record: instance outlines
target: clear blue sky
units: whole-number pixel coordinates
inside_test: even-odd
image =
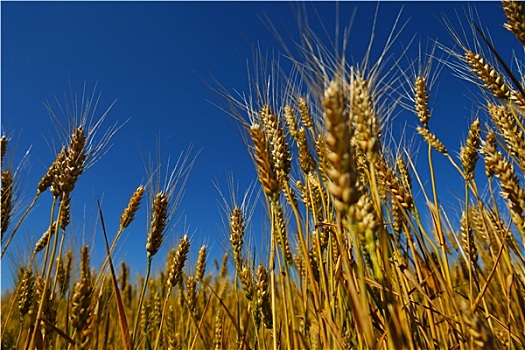
[[[56,156],[49,144],[56,134],[42,100],[53,101],[54,94],[62,101],[70,79],[73,90],[80,92],[85,81],[90,92],[96,81],[102,95],[99,112],[118,99],[106,120],[106,127],[129,120],[113,138],[109,152],[81,176],[72,198],[73,217],[72,222],[77,248],[83,239],[94,246],[94,263],[104,255],[100,225],[96,224],[96,200],[101,198],[110,237],[116,232],[120,215],[134,189],[146,179],[143,155],[155,154],[159,138],[163,161],[170,155],[175,158],[192,144],[195,150],[202,149],[193,168],[178,215],[183,218],[172,230],[156,260],[157,267],[164,267],[166,251],[175,245],[182,234],[188,232],[192,237],[192,257],[205,242],[219,258],[228,242],[223,222],[224,214],[220,208],[221,199],[214,182],[225,188],[231,172],[239,185],[241,195],[256,175],[247,152],[231,117],[216,106],[221,100],[212,90],[218,80],[228,91],[247,91],[246,62],[252,59],[254,46],[279,52],[282,46],[260,18],[268,16],[286,39],[297,39],[296,4],[284,2],[3,2],[1,30],[2,131],[13,137],[8,152],[15,166],[30,146],[30,168],[26,169],[19,193],[23,209],[33,197],[36,184]],[[401,19],[410,21],[390,53],[399,55],[414,35],[420,36],[424,44],[429,39],[437,39],[448,44],[453,43],[440,20],[443,15],[453,18],[467,6],[467,2],[385,2],[380,5],[377,43],[379,50],[400,9],[404,7]],[[457,151],[466,134],[473,104],[462,84],[452,78],[450,69],[444,68],[433,100],[434,114],[430,127],[452,151]],[[11,285],[13,265],[27,261],[30,248],[47,227],[50,198],[49,193],[40,199],[38,206],[27,219],[2,262],[2,281],[5,288]],[[339,6],[341,24],[348,23],[354,8],[358,10],[351,34],[351,51],[358,59],[368,43],[376,2],[341,2]],[[130,263],[134,272],[143,273],[145,269],[146,214],[143,209],[125,234],[117,260],[123,259]],[[504,17],[499,2],[475,3],[483,24],[488,27],[499,46],[514,39],[503,27]],[[314,27],[319,27],[315,8],[330,34],[334,32],[336,6],[333,2],[308,3],[306,8]],[[440,186],[445,192],[461,191],[461,183],[453,187],[455,173],[443,158],[435,155],[437,165],[443,169]],[[409,133],[417,124],[416,117],[405,111],[392,122],[402,126],[407,120]],[[408,54],[414,59],[418,48],[414,46]],[[262,231],[256,226],[253,234]]]

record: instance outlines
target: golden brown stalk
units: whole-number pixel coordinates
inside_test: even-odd
[[[446,148],[442,142],[437,138],[437,136],[430,132],[427,128],[417,127],[417,131],[425,140],[429,145],[439,152],[443,154],[447,154],[447,152]]]
[[[460,150],[460,158],[461,162],[464,172],[464,178],[468,181],[474,179],[474,171],[478,158],[478,149],[480,145],[480,123],[479,119],[475,119],[472,123],[469,130],[468,135],[465,146],[462,146]]]
[[[374,108],[370,89],[369,82],[357,74],[352,81],[350,86],[351,106],[352,119],[355,127],[354,138],[357,146],[372,160],[376,157],[379,151],[379,142],[380,132],[376,114]]]
[[[485,59],[480,55],[473,52],[467,49],[464,56],[466,63],[470,66],[473,73],[484,83],[485,87],[491,91],[494,97],[502,99],[510,99],[510,90],[505,81],[503,76],[500,74],[492,67],[489,64],[485,63]]]
[[[297,119],[295,113],[293,109],[290,105],[286,105],[284,108],[284,115],[286,123],[289,133],[292,138],[297,139],[298,132],[297,127]]]
[[[428,98],[426,77],[422,76],[418,76],[415,81],[414,85],[415,103],[416,112],[419,120],[426,130],[428,128],[428,123],[431,115],[428,106]]]
[[[1,233],[2,239],[4,234],[8,230],[9,222],[13,212],[13,178],[12,174],[10,170],[6,170],[1,172]]]
[[[199,251],[196,267],[195,274],[195,278],[197,282],[202,283],[204,277],[206,265],[206,257],[207,253],[205,244],[203,245]]]
[[[329,191],[334,199],[334,204],[336,209],[341,215],[345,216],[348,211],[349,206],[355,203],[359,198],[358,192],[356,188],[357,174],[353,148],[349,141],[352,139],[353,133],[350,127],[348,114],[342,90],[336,82],[332,81],[329,86],[325,91],[325,95],[323,99],[324,114],[326,127],[326,134],[325,139],[328,152],[325,156],[332,167],[328,170],[328,175],[330,179],[328,186]]]
[[[177,285],[181,280],[182,276],[182,272],[186,261],[190,245],[187,235],[184,235],[180,240],[176,253],[172,260],[167,282],[168,288],[171,289]]]
[[[158,251],[163,241],[163,234],[167,223],[168,209],[168,197],[165,192],[160,192],[155,195],[153,200],[152,211],[152,218],[148,234],[146,248],[149,257],[154,256]]]
[[[521,44],[525,46],[525,7],[523,1],[511,0],[503,0],[502,2],[504,11],[507,18],[507,23],[504,24],[504,27],[513,33],[521,43]]]
[[[301,127],[298,132],[298,137],[297,141],[299,150],[299,164],[302,171],[306,174],[310,172],[315,170],[317,167],[316,163],[310,151],[307,143],[306,130]]]
[[[302,120],[303,125],[307,128],[309,129],[313,128],[313,122],[312,117],[310,113],[308,103],[306,99],[302,97],[301,96],[298,100],[299,109]]]
[[[250,133],[254,146],[254,157],[259,180],[262,186],[264,193],[272,200],[277,200],[280,190],[278,179],[273,162],[271,157],[269,145],[266,136],[261,128],[259,124],[253,124],[250,129]]]
[[[139,208],[142,197],[145,190],[143,186],[139,186],[135,191],[130,199],[127,207],[124,211],[120,219],[120,226],[122,230],[128,227],[134,219],[135,214]]]

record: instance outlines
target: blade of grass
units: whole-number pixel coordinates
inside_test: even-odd
[[[131,341],[129,335],[129,328],[126,317],[125,312],[120,293],[114,267],[112,262],[110,249],[107,237],[103,215],[100,203],[97,199],[99,211],[106,249],[107,249],[108,259],[111,273],[113,289],[114,289],[116,304],[117,302],[117,308],[119,320],[119,323],[122,335],[124,348],[127,350],[131,350],[132,346]]]

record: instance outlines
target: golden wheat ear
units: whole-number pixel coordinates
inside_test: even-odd
[[[521,1],[517,1],[503,0],[502,3],[505,14],[507,18],[507,23],[504,24],[504,27],[514,34],[523,46],[525,46],[525,4]]]

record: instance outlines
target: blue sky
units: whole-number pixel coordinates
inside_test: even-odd
[[[94,247],[94,262],[104,256],[100,226],[97,222],[96,200],[101,199],[110,238],[118,227],[118,218],[135,188],[147,180],[143,157],[155,154],[159,142],[163,164],[170,154],[175,159],[192,144],[194,150],[200,150],[190,177],[177,216],[182,219],[172,230],[156,260],[157,267],[163,267],[167,250],[176,245],[181,234],[188,233],[192,238],[192,254],[194,259],[202,243],[209,244],[213,256],[221,257],[228,242],[217,184],[227,193],[228,178],[232,173],[241,194],[257,176],[233,119],[216,105],[223,102],[213,90],[218,82],[229,91],[246,91],[248,84],[246,65],[253,57],[254,46],[277,53],[283,48],[262,18],[268,16],[287,42],[298,39],[296,21],[297,3],[277,2],[3,2],[1,30],[1,101],[2,131],[13,138],[9,148],[10,161],[16,165],[30,146],[29,167],[25,169],[19,192],[22,209],[30,203],[37,183],[55,157],[51,142],[58,139],[42,100],[53,102],[55,95],[62,102],[70,81],[73,90],[80,93],[85,82],[89,93],[96,83],[101,96],[99,113],[117,99],[106,121],[105,127],[126,122],[113,138],[108,152],[80,178],[72,198],[73,215],[72,226],[77,252],[80,242],[85,241]],[[455,19],[455,10],[462,13],[468,2],[383,2],[378,9],[377,45],[379,50],[402,6],[401,19],[410,21],[390,53],[400,55],[414,34],[425,43],[430,39],[437,39],[449,45],[453,42],[440,20],[444,15]],[[453,78],[450,70],[444,67],[432,103],[434,108],[431,128],[453,152],[464,139],[474,106],[464,84]],[[10,286],[12,266],[27,261],[26,247],[36,241],[47,226],[51,197],[43,196],[18,233],[8,255],[2,260],[2,288]],[[355,7],[358,12],[352,27],[350,51],[358,59],[367,46],[376,2],[341,2],[339,6],[340,24],[347,25]],[[130,263],[134,272],[143,273],[145,269],[146,213],[143,207],[121,241],[117,261],[123,259]],[[502,26],[505,18],[498,2],[475,3],[483,25],[489,28],[495,42],[503,48],[514,39]],[[333,2],[307,3],[306,8],[313,27],[320,29],[318,15],[330,33],[334,33],[336,6]],[[450,194],[450,203],[455,203],[454,192],[462,194],[461,183],[454,185],[454,171],[443,158],[435,155],[436,164],[441,171],[441,190]],[[409,133],[418,125],[415,116],[403,111],[393,122],[398,128],[406,123]],[[409,57],[415,58],[418,48],[414,45],[409,51]],[[252,233],[256,237],[261,228],[256,226]]]

